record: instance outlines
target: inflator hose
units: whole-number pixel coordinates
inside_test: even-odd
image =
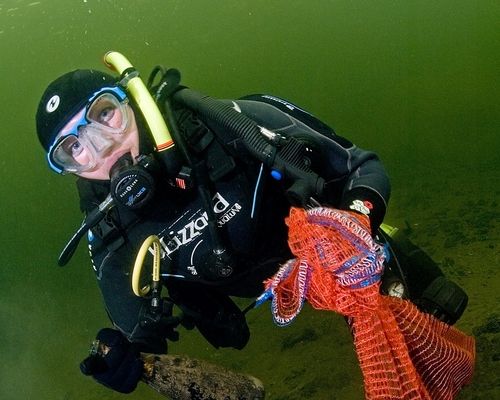
[[[280,135],[275,134],[258,125],[255,121],[219,100],[214,99],[202,93],[189,89],[182,89],[173,95],[173,100],[178,101],[195,111],[219,123],[235,137],[240,138],[251,155],[268,167],[276,172],[276,179],[280,179],[284,175],[294,182],[287,191],[286,194],[291,204],[301,206],[307,205],[313,195],[322,198],[325,181],[315,173],[304,163],[303,154],[303,145],[297,140],[291,137],[283,147],[279,148]],[[266,141],[265,136],[275,143]],[[268,136],[269,133],[276,136]]]
[[[202,93],[189,89],[182,89],[173,95],[174,100],[183,103],[193,110],[205,116],[218,122],[236,136],[242,139],[249,152],[261,162],[270,167],[273,165],[276,148],[265,140],[262,136],[261,129],[255,121],[240,113],[231,107]]]

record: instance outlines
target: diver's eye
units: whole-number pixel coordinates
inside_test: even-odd
[[[79,140],[75,137],[73,137],[66,140],[63,145],[63,148],[66,153],[71,156],[74,157],[78,156],[83,151],[83,147]]]
[[[82,152],[83,148],[83,147],[79,141],[76,141],[71,147],[71,153],[73,157],[78,155]]]
[[[86,117],[87,121],[91,123],[94,122],[102,127],[108,127],[113,132],[124,128],[125,111],[125,106],[126,102],[120,103],[118,99],[111,94],[105,93],[95,99],[88,107]]]
[[[116,111],[116,108],[112,106],[108,106],[101,110],[98,115],[97,118],[96,122],[98,122],[105,125],[109,125],[109,123],[112,119]]]

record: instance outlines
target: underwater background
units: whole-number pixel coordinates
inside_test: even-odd
[[[252,93],[270,93],[289,100],[306,109],[363,148],[378,152],[392,179],[393,191],[386,222],[402,229],[438,262],[447,276],[459,283],[469,294],[469,307],[456,327],[476,337],[477,359],[474,381],[459,394],[458,399],[500,399],[500,207],[499,203],[500,123],[500,3],[496,1],[436,0],[395,1],[381,0],[133,0],[0,0],[0,178],[1,184],[0,275],[0,399],[70,400],[75,399],[164,399],[142,382],[136,392],[126,397],[102,387],[80,373],[78,364],[86,356],[97,331],[109,324],[83,242],[67,268],[57,267],[57,256],[81,222],[73,176],[60,177],[49,170],[35,132],[34,117],[38,101],[46,86],[59,75],[77,68],[105,68],[100,59],[109,49],[124,53],[146,79],[154,65],[161,64],[181,70],[183,84],[215,97],[232,98]],[[181,331],[181,340],[171,346],[171,352],[203,358],[258,377],[266,386],[268,399],[364,399],[363,384],[350,334],[341,316],[306,308],[290,326],[280,329],[273,324],[268,304],[248,313],[252,337],[245,350],[214,350],[195,332]]]

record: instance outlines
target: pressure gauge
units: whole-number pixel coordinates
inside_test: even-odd
[[[405,290],[403,283],[399,281],[394,281],[388,286],[387,291],[388,295],[392,297],[404,298]]]

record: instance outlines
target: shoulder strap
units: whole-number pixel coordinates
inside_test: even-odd
[[[204,158],[211,181],[216,182],[230,173],[235,169],[236,164],[233,158],[224,148],[216,136],[203,122],[203,121],[187,109],[180,109],[176,111],[175,116],[178,122],[180,132],[182,136],[191,149],[198,155]]]

